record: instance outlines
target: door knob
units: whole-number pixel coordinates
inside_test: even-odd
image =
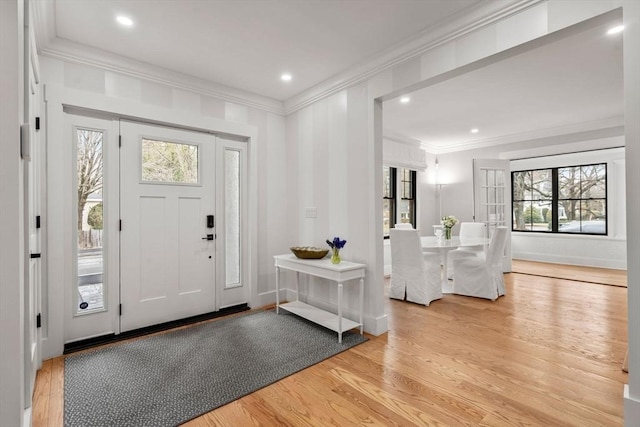
[[[214,234],[207,234],[206,237],[203,237],[202,240],[214,240]]]

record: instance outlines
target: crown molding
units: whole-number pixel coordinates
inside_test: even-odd
[[[141,62],[133,60],[101,50],[90,48],[64,39],[57,39],[47,46],[40,48],[40,53],[45,56],[68,62],[91,66],[118,73],[127,76],[154,82],[176,88],[263,110],[280,115],[284,114],[282,102],[255,94],[215,83]]]
[[[133,77],[208,96],[262,110],[284,116],[284,106],[282,102],[245,91],[226,86],[130,59],[104,51],[92,48],[63,39],[57,38],[55,27],[55,13],[53,1],[31,1],[32,12],[34,24],[35,43],[39,54],[63,61],[91,66]]]
[[[422,148],[423,143],[419,140],[405,136],[393,131],[394,130],[384,129],[383,132],[383,140],[390,140],[390,141],[410,146],[418,148]]]
[[[29,5],[34,26],[33,31],[35,38],[36,45],[38,49],[51,43],[56,37],[55,20],[54,1],[39,1],[31,0]]]
[[[600,138],[624,134],[624,116],[618,116],[610,118],[542,129],[478,140],[449,144],[421,143],[424,149],[433,154],[440,154],[484,148],[526,141],[543,140],[563,137],[567,135],[573,135],[578,138],[589,139]]]
[[[471,11],[467,10],[462,11],[438,26],[425,29],[416,35],[399,43],[379,54],[369,61],[362,63],[319,84],[314,87],[286,100],[284,104],[285,114],[290,114],[349,87],[365,81],[381,72],[422,54],[432,49],[527,9],[546,0],[512,0],[508,2],[483,2]]]
[[[459,12],[440,25],[428,28],[416,35],[399,43],[373,58],[331,78],[310,89],[283,102],[238,89],[179,73],[65,40],[56,38],[54,4],[48,1],[32,1],[35,21],[36,44],[41,55],[64,61],[87,65],[197,93],[282,115],[287,115],[347,88],[367,80],[379,73],[441,45],[529,8],[546,0],[510,0],[499,2],[482,2],[473,9]]]

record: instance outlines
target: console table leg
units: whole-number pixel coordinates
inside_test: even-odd
[[[279,314],[279,284],[280,272],[280,268],[278,267],[276,267],[276,313]]]
[[[338,342],[342,344],[342,303],[343,285],[342,283],[338,283]]]
[[[360,278],[359,285],[359,314],[360,332],[361,336],[363,333],[363,317],[364,295],[364,278]]]

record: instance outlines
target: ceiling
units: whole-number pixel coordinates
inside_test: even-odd
[[[283,101],[381,53],[417,34],[453,18],[455,14],[478,4],[480,0],[154,0],[55,0],[53,13],[55,37],[224,85]],[[126,15],[134,21],[133,27],[125,28],[116,22],[116,15]],[[285,71],[292,75],[292,81],[284,82],[279,78]]]
[[[172,72],[284,102],[336,77],[350,69],[371,63],[410,41],[444,26],[461,14],[473,12],[483,5],[480,0],[67,0],[47,2],[44,24],[47,28],[44,40],[60,52],[73,46],[75,52],[86,52],[153,66]],[[485,143],[499,143],[543,129],[555,129],[620,120],[623,112],[622,63],[621,35],[605,37],[603,28],[595,28],[412,93],[410,103],[400,104],[396,98],[384,103],[384,134],[394,139],[419,144],[433,152],[442,152]],[[130,17],[135,23],[130,29],[120,26],[114,18],[120,14]],[[284,82],[279,78],[285,72],[292,74],[292,81]],[[472,126],[480,129],[476,135],[469,132]]]
[[[608,35],[607,30],[619,22],[615,19],[499,61],[476,70],[408,94],[409,103],[400,103],[400,97],[385,101],[383,111],[385,136],[402,141],[418,141],[430,151],[436,153],[510,142],[572,132],[589,131],[604,127],[622,126],[624,111],[622,45],[622,34]],[[470,133],[474,127],[478,133]]]

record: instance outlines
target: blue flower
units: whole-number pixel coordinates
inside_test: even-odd
[[[331,241],[327,239],[326,242],[331,248],[334,248],[339,249],[343,248],[347,241],[346,240],[342,240],[338,237],[334,237],[333,241]]]

